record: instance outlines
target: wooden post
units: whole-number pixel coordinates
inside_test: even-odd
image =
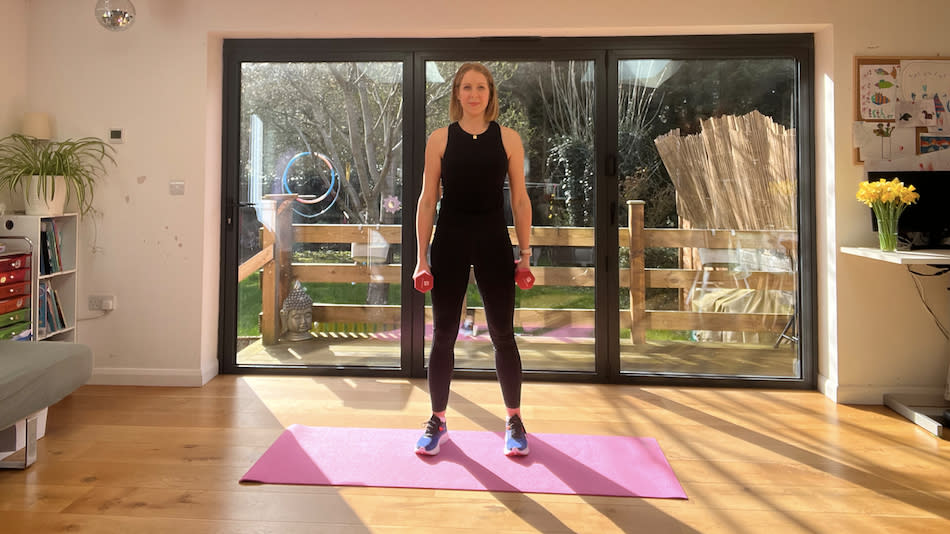
[[[260,326],[262,337],[262,343],[265,345],[272,345],[277,342],[279,325],[279,312],[272,303],[276,301],[275,292],[275,263],[272,261],[266,264],[262,270],[261,284],[262,298],[262,309]]]
[[[265,227],[264,235],[272,238],[273,261],[264,266],[262,280],[262,319],[261,324],[262,342],[265,346],[277,343],[280,333],[280,309],[290,290],[292,274],[291,263],[294,240],[292,222],[292,203],[296,198],[297,194],[275,194],[264,196],[262,207],[265,214],[263,223]]]
[[[630,267],[629,286],[631,327],[631,342],[636,345],[645,343],[646,328],[645,281],[644,238],[644,217],[645,201],[639,200],[628,200],[628,218]]]

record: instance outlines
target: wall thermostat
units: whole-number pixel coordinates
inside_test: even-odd
[[[118,128],[114,128],[109,130],[109,141],[114,144],[118,144],[122,143],[124,139],[123,136],[123,130]]]

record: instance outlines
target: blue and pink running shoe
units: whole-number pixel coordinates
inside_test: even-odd
[[[415,450],[416,454],[433,456],[438,454],[440,450],[440,443],[444,440],[448,440],[446,423],[433,414],[426,424],[424,433],[417,442]]]
[[[506,427],[504,454],[507,456],[524,456],[529,454],[529,449],[526,436],[526,431],[519,415],[515,414],[509,418]]]

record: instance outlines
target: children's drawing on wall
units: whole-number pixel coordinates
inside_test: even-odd
[[[913,166],[945,168],[950,164],[950,119],[946,110],[950,105],[950,58],[914,58],[886,57],[864,58],[856,57],[856,89],[857,102],[853,138],[858,163],[879,165],[883,162],[891,162],[902,167]]]
[[[923,154],[950,149],[950,133],[945,134],[937,133],[922,133],[919,137],[919,152]]]
[[[896,127],[891,124],[878,123],[876,127],[871,131],[877,136],[881,138],[881,158],[890,160],[892,151],[891,135],[895,128]]]
[[[860,120],[895,120],[895,107],[899,70],[897,65],[889,65],[861,65],[859,75],[860,113]]]
[[[923,99],[915,93],[911,92],[909,101],[900,97],[896,103],[895,107],[896,117],[896,122],[899,127],[928,127],[936,125],[935,103],[931,98]]]
[[[901,102],[911,102],[916,106],[915,111],[921,122],[918,126],[925,126],[929,128],[931,133],[944,131],[948,122],[946,109],[950,92],[950,61],[930,60],[902,60],[898,74],[898,97]]]
[[[923,101],[922,99],[917,106],[918,115],[920,118],[920,126],[931,126],[935,125],[935,108],[933,100],[926,97],[926,93],[925,92]]]
[[[854,123],[853,140],[854,147],[858,147],[861,161],[884,159],[896,159],[914,156],[917,154],[916,128],[897,128],[894,123],[878,123],[858,121]]]
[[[950,150],[943,150],[919,155],[913,158],[906,158],[886,160],[887,159],[869,159],[865,164],[865,171],[907,171],[911,170],[926,171],[950,171]]]
[[[896,122],[899,127],[914,127],[918,126],[918,117],[916,113],[916,109],[913,103],[899,100],[895,103],[895,110]]]
[[[942,131],[946,121],[946,110],[943,102],[947,99],[947,92],[942,95],[944,100],[941,100],[939,94],[934,94],[934,102],[935,124],[938,131]]]

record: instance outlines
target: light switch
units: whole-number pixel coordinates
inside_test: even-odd
[[[169,181],[169,194],[175,196],[180,196],[185,194],[185,185],[184,181],[174,181]]]

